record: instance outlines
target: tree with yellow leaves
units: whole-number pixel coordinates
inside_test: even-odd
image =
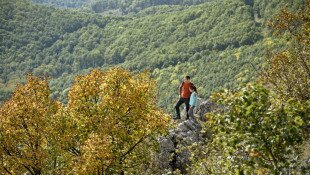
[[[283,9],[275,18],[270,21],[270,27],[274,28],[274,32],[277,36],[281,36],[287,39],[287,45],[286,49],[273,55],[269,55],[269,68],[264,76],[265,82],[270,83],[279,94],[286,99],[293,98],[304,101],[310,100],[310,14],[310,0],[307,0],[303,9],[302,9],[297,13],[293,13],[287,10],[288,9]]]
[[[47,171],[52,166],[51,162],[55,159],[55,154],[49,153],[54,149],[52,144],[56,141],[52,141],[54,133],[53,130],[53,115],[56,113],[60,106],[59,104],[49,98],[50,91],[46,80],[42,80],[28,75],[28,82],[26,85],[18,87],[10,99],[0,108],[0,146],[1,144],[0,153],[0,169],[1,173],[10,174],[21,174],[28,173],[34,175],[40,174]]]
[[[70,115],[72,127],[76,126],[72,132],[71,141],[67,142],[72,153],[76,155],[73,159],[74,165],[71,173],[85,174],[89,173],[94,174],[108,174],[123,173],[127,171],[136,171],[141,165],[145,165],[150,158],[150,152],[152,147],[156,142],[153,138],[167,129],[168,117],[166,114],[157,108],[155,94],[155,83],[150,77],[149,73],[145,72],[138,74],[132,74],[128,71],[120,68],[115,68],[104,72],[97,70],[93,70],[89,75],[77,77],[75,82],[69,92],[68,99],[67,114]]]
[[[67,107],[50,99],[50,92],[47,81],[29,75],[27,84],[18,87],[11,99],[6,102],[0,109],[0,173],[9,174],[78,174],[123,174],[127,172],[138,173],[147,166],[156,147],[156,136],[166,131],[169,117],[162,111],[157,108],[155,100],[155,83],[150,77],[148,71],[132,75],[129,71],[118,68],[114,68],[105,72],[94,70],[86,76],[78,76],[69,93]]]

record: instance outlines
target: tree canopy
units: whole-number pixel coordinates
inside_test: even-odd
[[[1,32],[0,97],[2,101],[8,97],[18,82],[25,82],[25,74],[31,72],[35,75],[52,77],[50,84],[53,98],[59,98],[62,102],[67,102],[67,93],[75,75],[88,72],[94,68],[107,68],[111,66],[118,65],[134,71],[149,69],[155,77],[159,83],[158,91],[160,96],[159,105],[166,108],[173,103],[174,95],[178,85],[184,75],[189,73],[199,88],[201,97],[208,97],[212,91],[224,88],[233,88],[241,84],[252,80],[259,74],[255,70],[262,66],[265,48],[278,48],[283,46],[285,42],[272,38],[264,22],[283,6],[287,5],[293,9],[298,9],[304,1],[264,1],[260,0],[254,1],[234,1],[230,0],[212,1],[190,6],[181,5],[175,6],[155,5],[133,14],[120,16],[88,13],[79,9],[60,9],[34,4],[29,1],[16,0],[12,1],[3,0],[1,4]]]
[[[310,111],[309,90],[310,88],[308,67],[310,63],[309,53],[309,17],[310,1],[307,1],[307,5],[298,12],[293,13],[286,9],[283,10],[269,23],[277,37],[282,37],[287,39],[288,43],[284,49],[279,51],[274,51],[268,55],[268,59],[266,68],[263,72],[261,78],[254,83],[251,83],[237,89],[217,92],[212,95],[212,99],[222,106],[215,111],[207,114],[207,118],[206,127],[211,130],[212,135],[208,141],[202,146],[198,146],[196,149],[194,172],[205,174],[206,171],[212,174],[222,174],[226,173],[245,174],[309,174],[309,152],[309,145]]]
[[[219,108],[206,115],[205,130],[211,135],[205,142],[191,145],[191,166],[187,167],[190,174],[289,174],[309,174],[308,154],[304,156],[303,149],[308,151],[310,121],[309,114],[309,65],[309,13],[310,1],[298,0],[250,0],[162,1],[156,0],[152,1],[136,0],[131,1],[89,0],[70,1],[46,0],[32,2],[28,0],[1,0],[0,5],[0,126],[0,173],[15,174],[151,174],[148,168],[155,164],[152,160],[156,154],[158,136],[167,132],[169,117],[163,110],[171,112],[173,103],[177,98],[177,88],[184,75],[190,75],[198,90],[200,97],[207,98],[211,95],[213,102],[219,103]],[[40,3],[56,4],[56,7],[43,5]],[[277,13],[273,20],[267,22]]]
[[[148,72],[133,74],[126,70],[117,68],[105,71],[95,70],[86,75],[76,77],[76,81],[70,89],[68,97],[69,103],[65,105],[51,99],[47,80],[29,76],[26,84],[18,87],[10,99],[0,108],[0,172],[11,174],[23,174],[27,173],[35,175],[40,174],[112,174],[124,172],[140,172],[150,163],[157,148],[156,136],[166,132],[169,119],[167,115],[156,106],[155,99],[155,85]]]

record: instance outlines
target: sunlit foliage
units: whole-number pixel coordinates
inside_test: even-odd
[[[262,172],[265,174],[280,174],[286,172],[300,172],[300,168],[298,165],[298,159],[302,159],[298,156],[295,146],[303,142],[309,136],[306,128],[310,126],[310,119],[309,115],[310,109],[310,102],[303,103],[292,99],[287,101],[283,101],[275,96],[274,94],[260,85],[253,84],[245,87],[234,93],[229,92],[214,94],[214,99],[220,104],[225,106],[220,112],[207,115],[207,127],[210,128],[213,134],[212,140],[205,148],[208,156],[205,162],[207,168],[211,173],[220,174],[230,172],[240,172],[248,174],[258,174]]]
[[[28,82],[25,86],[20,85],[9,100],[0,108],[0,124],[1,166],[0,170],[9,174],[22,174],[26,172],[33,174],[40,174],[49,169],[53,161],[58,155],[54,152],[55,148],[55,140],[54,120],[58,120],[54,116],[55,114],[61,106],[57,102],[53,101],[49,98],[50,91],[47,84],[47,81],[30,76],[28,78]]]
[[[76,77],[76,81],[69,91],[69,103],[65,106],[51,100],[47,81],[29,75],[27,84],[19,86],[11,98],[0,109],[0,145],[1,161],[0,172],[5,172],[11,174],[22,174],[27,172],[31,174],[45,174],[52,173],[65,174],[69,173],[78,174],[112,174],[126,172],[141,172],[151,162],[152,156],[157,149],[156,136],[166,132],[168,124],[168,116],[156,107],[155,81],[151,79],[148,72],[133,74],[126,70],[115,68],[105,72],[94,70],[86,75]]]
[[[149,151],[145,151],[145,146],[152,148],[152,141],[151,137],[166,130],[168,118],[164,113],[159,111],[156,106],[155,89],[155,82],[151,80],[147,72],[135,75],[130,74],[130,72],[117,68],[104,72],[96,70],[85,76],[77,77],[76,81],[69,92],[69,97],[68,110],[71,116],[75,118],[76,130],[73,134],[81,132],[77,140],[82,145],[76,144],[81,153],[81,157],[77,172],[84,173],[89,172],[114,173],[123,171],[133,169],[149,160]]]
[[[276,36],[287,38],[287,49],[283,51],[270,55],[269,62],[269,68],[263,78],[264,78],[267,83],[271,83],[276,91],[286,98],[296,98],[300,100],[310,100],[310,15],[309,17],[310,9],[310,1],[307,1],[306,6],[302,10],[295,14],[285,9],[270,22],[270,26],[274,29]]]
[[[194,151],[194,158],[195,162],[192,171],[199,174],[203,174],[206,172],[212,174],[285,174],[289,173],[296,174],[309,174],[308,154],[303,155],[304,150],[309,150],[309,145],[299,146],[303,143],[309,143],[310,109],[309,92],[310,88],[309,84],[310,80],[309,67],[310,63],[309,54],[309,13],[310,1],[307,1],[305,6],[298,13],[294,13],[284,10],[270,22],[270,26],[274,28],[278,38],[287,38],[287,44],[284,51],[273,51],[268,54],[267,71],[263,72],[262,80],[255,83],[251,83],[234,91],[227,90],[222,92],[214,93],[212,96],[213,100],[221,106],[217,110],[207,115],[206,130],[210,132],[210,138],[205,145],[197,146]]]

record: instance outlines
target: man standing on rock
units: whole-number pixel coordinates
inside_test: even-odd
[[[190,93],[189,87],[194,84],[190,82],[190,77],[185,75],[184,80],[180,85],[179,90],[179,100],[175,106],[176,113],[177,115],[172,119],[180,119],[180,111],[179,107],[184,103],[185,103],[186,107],[187,120],[189,117],[188,112],[190,107],[189,104],[191,92]]]

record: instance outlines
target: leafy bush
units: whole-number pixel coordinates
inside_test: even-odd
[[[310,126],[309,120],[310,106],[310,102],[302,103],[293,99],[282,101],[271,91],[258,84],[249,84],[235,92],[227,91],[213,94],[212,99],[225,107],[207,115],[207,121],[206,126],[212,131],[212,138],[205,147],[206,157],[202,162],[211,174],[220,174],[238,172],[244,174],[279,174],[289,172],[300,172],[300,157],[298,157],[298,150],[296,146],[303,142],[308,136],[307,128]]]

